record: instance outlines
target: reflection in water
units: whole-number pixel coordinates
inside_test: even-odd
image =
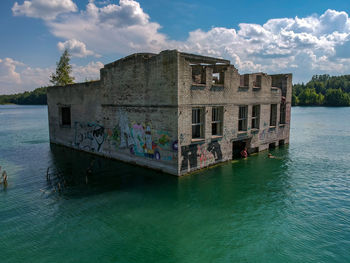
[[[114,160],[83,152],[74,150],[69,148],[53,144],[50,144],[52,164],[49,168],[47,182],[48,180],[48,188],[69,196],[78,196],[102,193],[108,191],[121,190],[139,186],[153,184],[157,185],[177,180],[176,177],[170,176],[151,170]]]
[[[349,149],[350,123],[344,121],[350,115],[350,108],[293,108],[293,118],[290,146],[273,150],[272,154],[278,158],[270,160],[265,152],[232,163],[228,163],[193,174],[179,178],[117,161],[103,158],[48,143],[47,107],[8,107],[0,106],[0,124],[0,163],[8,172],[8,186],[6,190],[0,189],[0,232],[1,262],[134,262],[348,262],[350,233]],[[46,178],[48,166],[50,177]],[[58,182],[61,190],[57,192]]]

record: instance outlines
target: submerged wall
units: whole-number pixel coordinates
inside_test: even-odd
[[[180,175],[217,163],[232,159],[237,150],[236,141],[244,141],[250,152],[265,150],[272,145],[288,143],[289,139],[292,78],[292,74],[269,75],[262,73],[242,75],[226,60],[181,53],[175,50],[162,52],[157,55],[148,53],[135,54],[106,65],[101,70],[101,80],[98,81],[48,88],[48,98],[50,142],[59,144],[96,154],[160,170],[171,174]],[[203,108],[203,137],[199,139],[192,139],[192,109],[197,107]],[[212,107],[222,107],[222,132],[218,135],[212,136]],[[246,131],[238,131],[239,106],[246,105],[248,109]],[[252,129],[252,109],[254,105],[260,105],[259,129]],[[276,126],[270,126],[270,114],[271,104],[277,104]],[[281,104],[287,105],[285,123],[279,123]],[[69,126],[62,116],[67,114],[67,107],[70,112]],[[203,75],[193,77],[193,72],[198,72]]]
[[[292,74],[285,74],[270,76],[264,73],[250,74],[247,85],[242,85],[241,76],[232,65],[227,66],[224,72],[224,79],[223,84],[213,84],[213,70],[210,66],[205,66],[206,78],[206,84],[199,84],[193,83],[191,65],[191,61],[180,57],[179,64],[179,174],[183,174],[221,162],[232,160],[235,150],[234,141],[244,141],[249,152],[255,152],[264,150],[270,147],[289,143],[290,118],[292,79]],[[192,135],[192,108],[203,108],[204,114],[204,138],[193,140]],[[212,107],[223,107],[223,126],[221,136],[212,136]],[[239,107],[244,105],[248,106],[247,131],[238,131],[238,125]],[[252,105],[260,105],[260,120],[258,129],[252,129]],[[270,114],[271,104],[277,104],[276,126],[270,127]],[[281,102],[286,104],[286,120],[283,124],[279,122]],[[261,84],[257,88],[255,81],[257,75],[261,76]]]
[[[168,173],[177,174],[178,159],[177,154],[177,79],[177,58],[176,53],[164,53],[157,56],[149,54],[134,55],[105,66],[101,71],[101,80],[97,82],[70,85],[63,87],[49,87],[48,96],[50,131],[50,142],[61,144],[81,150],[161,170]],[[71,126],[60,125],[60,106],[68,106],[71,110]]]

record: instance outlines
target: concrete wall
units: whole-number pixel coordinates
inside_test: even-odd
[[[263,73],[249,74],[248,85],[241,86],[241,74],[226,60],[204,57],[174,51],[164,51],[157,55],[148,53],[135,54],[106,65],[101,71],[101,81],[74,84],[63,87],[49,87],[48,98],[50,141],[77,149],[161,170],[168,173],[179,175],[217,163],[232,159],[233,142],[239,140],[247,140],[249,149],[265,150],[272,144],[277,145],[281,139],[289,143],[289,132],[292,80],[292,76],[283,74],[269,76]],[[192,107],[203,107],[205,120],[203,140],[192,140]],[[211,136],[212,108],[216,106],[223,106],[223,132],[221,136]],[[191,63],[199,64],[203,59],[206,64],[205,73],[206,84],[193,85]],[[248,105],[247,131],[238,132],[238,114],[240,105]],[[260,126],[258,130],[251,130],[252,105],[260,104]],[[60,108],[68,106],[71,110],[71,126],[61,125]],[[217,70],[224,68],[224,84],[213,85],[213,70]],[[270,128],[270,104],[277,104],[277,125]],[[286,124],[278,124],[280,104],[285,102],[287,106]],[[261,76],[261,87],[256,87],[256,75]]]
[[[214,85],[212,82],[212,68],[207,65],[206,74],[206,85],[196,84],[192,84],[191,62],[180,56],[179,65],[179,174],[184,174],[188,172],[214,164],[232,159],[233,142],[239,140],[247,140],[247,146],[252,151],[268,149],[269,145],[273,144],[277,146],[280,140],[284,140],[284,144],[289,142],[289,129],[291,100],[292,78],[291,74],[270,76],[263,73],[249,74],[249,86],[241,86],[239,73],[232,65],[228,66],[224,74],[224,85]],[[203,107],[205,114],[204,136],[203,140],[192,140],[192,107]],[[211,135],[212,108],[216,106],[223,106],[223,133],[221,137]],[[248,123],[247,131],[240,132],[238,130],[239,105],[248,105]],[[253,105],[260,105],[260,126],[258,130],[251,130],[252,116],[252,109]],[[286,124],[279,124],[280,115],[280,106],[282,98],[282,89],[286,94],[286,104],[287,109]],[[270,127],[270,112],[271,104],[277,104],[277,125],[274,127]],[[254,87],[256,75],[261,76],[261,87]],[[272,87],[272,80],[274,80],[274,84],[279,87]]]
[[[177,174],[178,161],[177,151],[177,52],[168,51],[158,55],[150,54],[137,54],[107,65],[101,70],[101,80],[92,84],[88,83],[76,84],[63,87],[50,87],[48,93],[50,132],[50,142],[61,144],[78,149],[161,170],[168,173]],[[66,105],[71,107],[71,127],[61,127],[60,122],[60,116],[59,111],[60,105]]]

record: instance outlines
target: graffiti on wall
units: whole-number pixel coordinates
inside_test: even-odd
[[[222,153],[220,144],[216,141],[205,144],[193,144],[181,147],[182,162],[181,163],[181,170],[188,170],[188,168],[195,168],[199,167],[202,168],[208,165],[222,160]]]
[[[272,130],[268,128],[261,131],[259,135],[259,140],[261,141],[276,140],[276,139],[285,137],[285,131],[289,130],[288,129],[284,129],[284,127],[279,127],[277,131],[274,129]]]
[[[172,155],[166,154],[166,151],[177,151],[177,141],[171,141],[171,136],[168,132],[156,130],[152,129],[152,124],[150,121],[146,122],[133,122],[129,121],[128,117],[127,112],[123,110],[118,110],[118,125],[108,132],[109,138],[116,145],[117,149],[129,149],[130,153],[136,156],[144,157],[159,160],[172,160]],[[165,150],[163,156],[161,154],[161,150]]]
[[[222,154],[220,144],[216,141],[210,143],[207,149],[207,151],[211,153],[215,159],[215,161],[219,161],[222,160]]]
[[[127,148],[134,145],[135,143],[133,138],[129,127],[129,123],[127,115],[124,111],[120,111],[118,112],[119,126],[119,147],[122,148]]]
[[[104,128],[102,125],[94,123],[87,123],[75,122],[74,125],[75,132],[74,141],[74,145],[80,149],[90,151],[97,152],[101,151],[101,148],[104,142],[106,137]]]

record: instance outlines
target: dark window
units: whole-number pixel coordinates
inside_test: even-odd
[[[247,122],[248,110],[248,106],[246,105],[244,106],[240,106],[239,109],[239,116],[238,131],[246,131],[247,129]]]
[[[195,84],[206,84],[206,68],[204,66],[200,65],[193,65],[191,66],[192,70],[192,83]]]
[[[257,87],[261,87],[261,83],[262,77],[261,75],[256,75],[255,85],[253,86]]]
[[[281,103],[280,106],[280,124],[285,124],[286,122],[286,105],[285,103]]]
[[[270,126],[276,126],[277,118],[277,104],[271,104],[270,117]]]
[[[204,116],[203,112],[204,112],[203,108],[196,108],[192,109],[192,139],[198,139],[203,138],[203,129],[204,125],[203,124]]]
[[[61,107],[61,125],[64,126],[71,126],[71,114],[70,107]]]
[[[251,128],[254,129],[259,129],[260,117],[260,105],[253,105],[252,110],[252,123]]]
[[[248,87],[249,85],[249,74],[243,74],[245,75],[240,75],[240,86],[243,87]]]
[[[212,110],[212,135],[214,136],[218,136],[222,135],[223,119],[223,107],[213,107]]]

